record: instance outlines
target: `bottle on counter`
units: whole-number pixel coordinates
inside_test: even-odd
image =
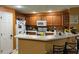
[[[64,26],[64,33],[66,34],[70,32],[69,28],[67,27],[69,26]]]
[[[57,33],[56,28],[56,27],[54,27],[54,35],[56,35],[56,31]]]
[[[40,36],[44,36],[46,34],[44,32],[40,32]]]

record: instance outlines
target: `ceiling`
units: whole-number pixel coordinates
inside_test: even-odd
[[[7,5],[7,7],[13,8],[17,10],[17,11],[25,14],[30,13],[34,12],[32,11],[39,12],[47,12],[49,10],[56,11],[60,11],[66,9],[68,9],[74,7],[79,7],[79,5],[20,5],[22,7],[19,8],[17,7],[18,5]]]

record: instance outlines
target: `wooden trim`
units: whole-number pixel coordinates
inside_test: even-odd
[[[15,12],[14,10],[13,19],[13,49],[16,49],[16,38],[14,37],[16,34],[16,17]]]

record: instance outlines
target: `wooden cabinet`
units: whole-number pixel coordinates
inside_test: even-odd
[[[26,20],[27,24],[32,25],[36,25],[36,21],[39,20],[46,20],[47,22],[47,26],[62,26],[63,24],[63,17],[62,19],[63,15],[62,13],[57,14],[59,13],[53,13],[55,14],[50,14],[38,15],[33,15],[28,18],[27,17],[27,22]]]
[[[47,15],[49,16],[44,16],[44,19],[46,19],[48,27],[49,26],[62,26],[63,24],[63,22],[62,15]]]
[[[26,40],[28,39],[23,39],[19,38],[18,42],[19,44],[18,45],[19,49],[18,50],[19,54],[46,54],[47,52],[46,48],[47,49],[46,45],[47,47],[47,43],[49,45],[47,42],[36,40],[30,39]]]
[[[61,15],[59,16],[53,16],[52,23],[54,26],[62,26],[63,25],[62,22],[62,16]]]
[[[46,41],[42,41],[40,38],[40,40],[36,39],[32,39],[31,37],[31,39],[27,39],[19,38],[18,41],[18,45],[19,49],[18,47],[18,53],[21,54],[45,54],[49,52],[50,53],[52,53],[53,49],[53,45],[65,45],[65,42],[73,43],[71,42],[75,43],[76,41],[75,37],[66,37],[68,38],[56,39]],[[44,38],[44,40],[45,40],[45,39]]]
[[[30,25],[30,16],[28,17],[26,17],[26,25]]]
[[[69,26],[69,16],[67,15],[63,15],[63,25],[65,26]]]
[[[48,26],[52,25],[53,16],[46,16],[47,24]]]
[[[36,25],[37,17],[35,16],[34,16],[30,17],[31,26],[32,25]]]
[[[38,16],[30,16],[25,18],[28,19],[26,21],[28,26],[29,25],[36,25],[36,21],[40,19],[40,17]]]
[[[64,11],[63,12],[63,26],[65,26],[69,28],[69,14],[68,10]]]

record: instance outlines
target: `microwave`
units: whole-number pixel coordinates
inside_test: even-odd
[[[37,22],[37,26],[47,26],[47,21],[43,20],[38,20]]]

